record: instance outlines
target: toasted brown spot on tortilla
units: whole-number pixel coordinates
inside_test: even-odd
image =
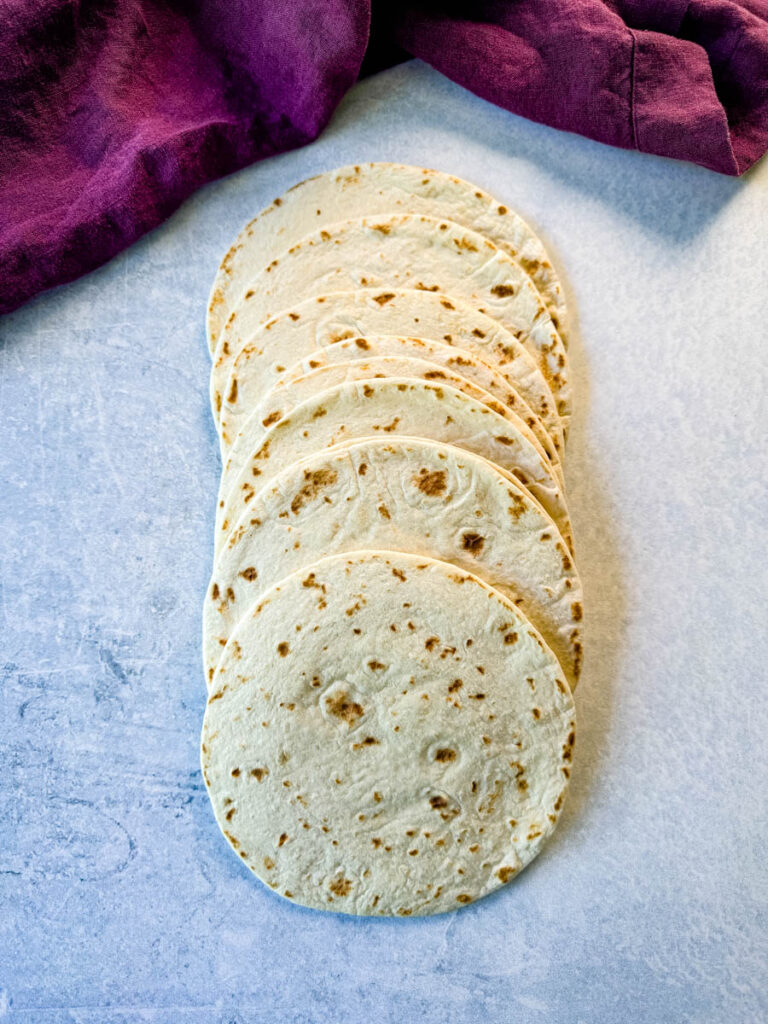
[[[281,413],[279,410],[275,410],[262,420],[262,425],[267,428],[276,422],[281,418]]]
[[[382,505],[378,506],[378,511],[382,518],[388,520],[392,519],[390,513],[386,506],[382,504]]]
[[[575,732],[571,731],[568,736],[566,742],[563,746],[563,761],[570,761],[572,757],[573,748],[575,740]]]
[[[507,633],[504,637],[504,641],[505,645],[511,645],[517,642],[518,638],[517,632],[513,632]]]
[[[389,234],[391,230],[391,225],[385,224],[379,224],[377,225],[372,225],[372,229],[381,233],[385,235]]]
[[[240,572],[239,575],[249,582],[256,580],[258,576],[257,570],[253,567],[248,567]]]
[[[446,490],[446,475],[445,471],[434,471],[430,472],[423,466],[418,475],[413,477],[413,481],[421,492],[429,496],[440,495]]]
[[[352,882],[342,876],[329,884],[329,888],[336,896],[343,897],[348,895],[352,888]]]
[[[357,743],[353,744],[353,749],[356,750],[362,749],[363,747],[367,747],[380,744],[379,740],[372,736],[368,736],[361,741]]]
[[[351,724],[363,715],[364,711],[363,707],[358,703],[350,700],[348,694],[340,693],[332,697],[327,697],[325,702],[328,713],[350,724]]]
[[[220,591],[218,583],[214,582],[211,593],[213,600],[218,600],[220,596]]]
[[[542,265],[538,259],[531,259],[523,257],[520,260],[521,264],[526,271],[530,273],[535,273]]]
[[[462,537],[462,548],[474,555],[479,555],[484,547],[485,539],[482,535],[475,533],[465,533]]]
[[[491,289],[491,293],[496,296],[501,298],[513,296],[515,293],[515,289],[513,285],[507,284],[500,284],[495,286]]]
[[[395,293],[383,293],[374,297],[374,301],[379,305],[383,305],[390,301],[395,297]]]
[[[407,580],[406,574],[401,570],[394,568],[392,570],[392,574],[403,583]]]
[[[460,894],[456,896],[456,900],[461,903],[464,904],[471,902],[472,898],[469,894]]]
[[[469,239],[465,237],[459,238],[454,237],[453,241],[459,250],[466,250],[472,252],[477,252],[478,250],[476,245]]]
[[[451,762],[456,760],[457,754],[455,750],[451,748],[439,748],[435,753],[434,759],[439,762],[444,763]]]
[[[306,502],[316,497],[322,488],[334,483],[338,477],[336,471],[329,469],[321,469],[319,470],[305,470],[303,475],[305,483],[294,497],[291,503],[291,511],[296,515]]]
[[[370,349],[370,345],[368,341],[364,338],[356,338],[355,341],[355,346],[363,350],[367,350]]]
[[[430,636],[425,642],[425,647],[427,651],[432,651],[440,642],[438,637],[434,636]]]
[[[326,231],[321,229],[320,234],[320,238],[324,241],[329,241],[331,237],[331,235]]]
[[[374,659],[373,659],[368,662],[368,667],[373,671],[384,670],[388,667],[385,664],[381,663]]]
[[[269,774],[268,768],[263,767],[257,767],[250,770],[250,775],[256,778],[258,782],[262,782]]]
[[[286,642],[282,642],[277,645],[277,650],[281,657],[286,657],[290,651],[290,645]]]
[[[571,606],[572,615],[573,621],[580,621],[583,616],[583,611],[582,606],[580,602],[573,602]]]
[[[560,542],[556,542],[556,547],[561,556],[561,561],[563,569],[567,572],[572,569],[572,563],[570,557],[569,557],[565,548]]]

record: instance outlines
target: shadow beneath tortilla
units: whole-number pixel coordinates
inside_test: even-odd
[[[561,845],[576,844],[578,832],[590,833],[592,801],[600,779],[609,773],[609,738],[627,626],[627,600],[620,548],[614,525],[618,518],[614,513],[609,475],[591,441],[587,428],[590,403],[590,380],[586,351],[581,340],[577,310],[567,279],[561,276],[566,292],[570,334],[569,352],[575,407],[565,460],[566,485],[575,538],[576,563],[584,590],[584,666],[575,695],[577,722],[573,772],[563,812],[557,828],[539,858],[529,866],[521,877],[530,876],[551,857],[557,857]]]

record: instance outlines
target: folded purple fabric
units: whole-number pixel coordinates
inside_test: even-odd
[[[264,157],[305,144],[319,135],[345,92],[356,80],[367,44],[370,14],[369,0],[139,0],[0,0],[0,311],[11,310],[46,287],[72,279],[108,260],[172,213],[198,186]]]
[[[0,312],[10,311],[45,288],[72,279],[101,264],[163,220],[199,185],[264,157],[302,145],[319,135],[344,93],[357,78],[369,41],[371,0],[0,0]],[[513,2],[385,3],[374,6],[374,67],[397,58],[396,44],[485,98],[523,116],[611,144],[691,161],[727,174],[741,174],[768,149],[768,0],[517,0]]]
[[[768,148],[768,0],[534,0],[519,2],[452,3],[453,17],[445,17],[445,4],[410,5],[398,18],[397,39],[404,48],[479,95],[517,114],[615,146],[691,161],[726,174],[743,174]]]

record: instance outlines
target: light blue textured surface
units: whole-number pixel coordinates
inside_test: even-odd
[[[319,143],[238,174],[201,192],[163,227],[86,280],[49,294],[0,323],[0,524],[2,711],[0,752],[0,1021],[24,1024],[193,1024],[531,1022],[756,1022],[768,1019],[766,960],[766,517],[766,321],[768,317],[768,163],[739,182],[644,155],[624,153],[521,121],[484,103],[413,63],[356,87]],[[205,696],[199,653],[200,608],[209,570],[218,455],[207,399],[204,307],[218,260],[241,223],[293,182],[325,168],[368,159],[397,159],[439,167],[475,180],[521,211],[544,234],[566,279],[578,331],[572,347],[577,411],[566,466],[586,599],[587,666],[577,697],[580,725],[574,786],[557,835],[540,859],[504,892],[458,913],[429,920],[366,921],[304,911],[266,892],[232,855],[213,821],[198,769],[198,741]]]

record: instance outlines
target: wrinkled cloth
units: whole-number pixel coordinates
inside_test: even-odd
[[[609,144],[691,161],[726,174],[741,174],[768,149],[768,0],[509,0],[498,2],[373,3],[369,0],[0,0],[0,312],[10,311],[47,287],[69,281],[106,261],[170,215],[198,186],[253,162],[316,139],[362,68],[375,70],[412,54],[475,93],[517,114]]]

